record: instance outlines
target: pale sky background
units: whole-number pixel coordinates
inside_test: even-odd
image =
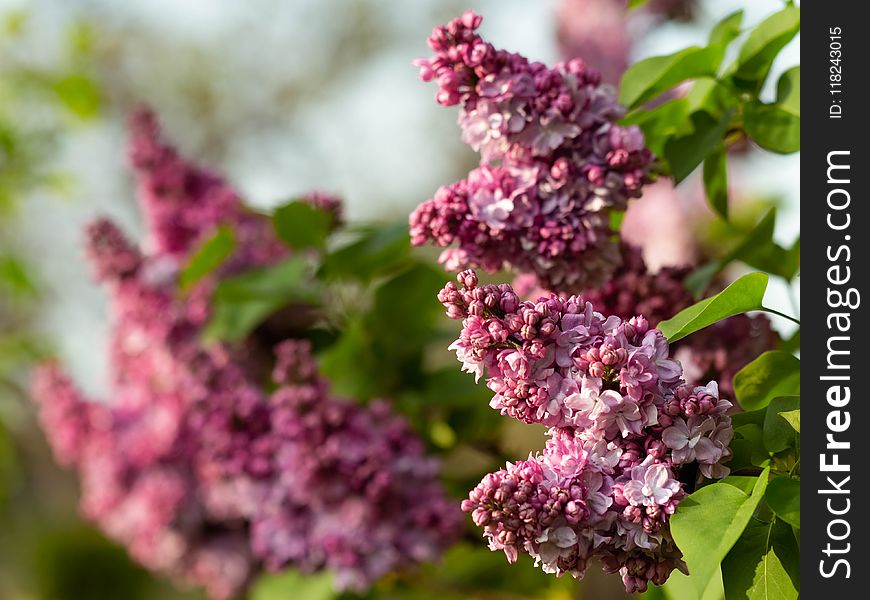
[[[459,178],[474,156],[459,140],[455,109],[441,108],[433,99],[434,85],[420,82],[410,60],[427,54],[426,39],[432,28],[471,6],[485,17],[483,32],[492,42],[547,62],[558,60],[552,0],[414,0],[248,0],[244,2],[225,0],[35,0],[29,3],[33,31],[24,50],[30,59],[49,65],[59,59],[65,27],[78,15],[96,24],[100,39],[100,71],[109,77],[113,105],[144,101],[157,108],[171,137],[187,152],[223,171],[255,206],[268,207],[314,187],[343,195],[350,220],[402,219],[440,185]],[[122,114],[109,113],[95,125],[82,126],[64,140],[59,161],[63,170],[75,174],[75,189],[68,200],[40,193],[29,199],[17,238],[41,272],[48,291],[39,323],[86,390],[98,391],[105,376],[106,303],[103,293],[91,282],[81,255],[81,229],[96,213],[109,213],[134,233],[140,232],[125,162]],[[776,238],[789,245],[799,233],[799,155],[779,156],[755,152],[732,166],[742,188],[755,195],[779,195],[789,200],[780,212]],[[667,53],[694,42],[703,43],[713,22],[740,7],[746,9],[745,25],[755,24],[783,5],[779,0],[704,0],[696,24],[666,24],[636,44],[636,58]],[[780,72],[800,62],[797,39],[779,56],[766,93],[770,94]],[[792,313],[784,288],[773,285],[767,300],[770,306]],[[25,2],[0,0],[0,13]]]

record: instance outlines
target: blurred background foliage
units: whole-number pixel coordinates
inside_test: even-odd
[[[406,240],[406,215],[441,184],[461,177],[475,157],[460,141],[453,112],[439,109],[409,63],[426,52],[425,39],[432,26],[460,13],[469,3],[456,0],[403,3],[398,0],[254,1],[249,3],[91,0],[73,3],[50,0],[25,2],[0,1],[0,598],[12,600],[167,600],[202,597],[155,579],[130,562],[125,553],[75,516],[76,488],[73,478],[53,464],[26,399],[28,366],[40,357],[59,354],[89,390],[99,390],[104,373],[106,319],[102,295],[89,280],[79,249],[81,224],[103,211],[139,232],[123,152],[123,115],[141,102],[153,105],[185,152],[227,173],[255,207],[266,208],[313,187],[345,196],[353,235],[330,250],[318,275],[329,287],[330,314],[337,315],[318,342],[322,367],[339,393],[359,399],[389,397],[443,461],[446,484],[454,497],[463,498],[484,473],[542,446],[543,429],[518,424],[489,409],[487,390],[459,371],[445,347],[456,335],[433,296],[446,279],[431,251],[411,251]],[[583,582],[554,578],[524,563],[512,568],[500,553],[490,553],[470,526],[466,537],[439,564],[380,582],[365,598],[519,600],[624,597],[620,580],[591,569]],[[780,204],[777,237],[792,240],[800,207],[757,198],[793,196],[798,156],[754,161],[738,157],[731,168],[744,171],[747,190],[727,225],[717,221],[702,202],[684,202],[697,224],[699,253],[740,241],[772,204]],[[549,62],[558,59],[554,2],[470,2],[485,17],[493,41]],[[638,56],[667,52],[703,35],[709,24],[741,3],[709,1],[693,12],[695,22],[667,22],[635,46]],[[251,591],[251,600],[323,600],[336,598],[327,575],[306,578],[290,572],[262,579]],[[762,15],[778,4],[772,0],[757,9]]]

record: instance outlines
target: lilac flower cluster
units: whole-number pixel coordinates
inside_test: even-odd
[[[201,332],[209,316],[208,295],[219,277],[283,258],[286,251],[275,242],[269,220],[246,211],[227,182],[190,164],[159,139],[154,119],[144,112],[133,119],[132,157],[139,176],[140,197],[148,219],[152,251],[145,255],[110,221],[101,219],[88,228],[88,255],[98,279],[109,288],[113,316],[110,345],[111,403],[88,400],[56,364],[46,364],[37,371],[33,396],[39,407],[41,424],[59,462],[75,469],[81,480],[81,511],[147,568],[204,588],[213,599],[238,597],[261,568],[333,569],[339,586],[363,589],[382,574],[437,557],[454,538],[460,522],[437,479],[437,468],[409,427],[382,402],[366,408],[332,397],[304,342],[287,341],[269,353],[275,365],[273,392],[267,392],[262,372],[250,361],[250,348],[202,343]],[[183,261],[221,224],[232,226],[240,246],[219,272],[182,295],[176,283]],[[310,201],[327,208],[338,208],[332,197],[317,194]],[[423,493],[426,503],[415,501]]]
[[[670,358],[667,340],[642,315],[626,319],[602,315],[581,297],[543,296],[535,302],[521,300],[508,284],[479,286],[475,273],[469,270],[459,274],[459,285],[448,283],[438,295],[451,318],[464,320],[460,337],[451,346],[465,370],[485,379],[494,395],[490,406],[525,423],[541,423],[551,427],[544,451],[486,476],[461,505],[483,529],[492,550],[503,550],[512,563],[521,552],[531,555],[546,572],[582,577],[590,559],[597,557],[608,572],[620,572],[628,592],[645,590],[649,582],[662,584],[674,568],[685,568],[668,530],[669,517],[686,494],[683,481],[695,484],[696,470],[709,479],[726,476],[733,429],[727,412],[732,403],[719,397],[717,383],[694,387],[683,382],[681,364]]]
[[[639,249],[624,242],[620,245],[621,265],[612,278],[597,288],[584,290],[583,298],[603,313],[625,319],[642,314],[653,328],[694,303],[694,299],[684,282],[691,271],[690,267],[663,267],[654,272],[649,269]],[[762,314],[753,316],[739,314],[717,323],[675,343],[672,348],[674,357],[683,366],[683,378],[690,384],[699,385],[711,380],[719,381],[721,392],[728,397],[733,395],[733,378],[736,373],[760,354],[777,346],[777,337],[768,318]],[[520,276],[514,284],[521,297],[528,298],[544,293],[534,277]]]
[[[329,567],[336,575],[339,587],[362,591],[381,575],[411,564],[435,560],[455,539],[460,529],[460,516],[437,480],[437,462],[425,456],[422,442],[413,435],[404,419],[395,415],[387,403],[376,402],[365,408],[329,396],[327,383],[317,374],[307,342],[287,341],[277,348],[278,359],[274,376],[280,387],[272,394],[273,424],[289,440],[276,449],[275,463],[279,473],[276,484],[266,495],[251,528],[253,550],[273,571],[289,565],[308,571]]]
[[[653,159],[637,127],[622,128],[614,123],[624,113],[609,88],[601,85],[600,75],[579,58],[552,68],[494,47],[476,33],[482,18],[470,11],[434,31],[428,42],[436,55],[417,61],[424,81],[438,81],[437,101],[446,106],[461,104],[459,119],[463,140],[481,154],[481,164],[467,178],[439,189],[433,198],[420,205],[409,218],[413,244],[433,243],[446,248],[441,258],[449,270],[476,266],[492,271],[508,266],[522,272],[533,272],[551,289],[574,290],[603,282],[618,264],[619,257],[610,223],[611,211],[625,209],[630,198],[640,197],[642,186],[650,181],[649,173]]]

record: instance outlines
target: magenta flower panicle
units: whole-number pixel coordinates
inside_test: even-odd
[[[584,297],[548,295],[522,302],[510,285],[479,285],[475,272],[466,269],[437,295],[451,318],[463,321],[460,336],[451,346],[465,370],[484,380],[494,394],[490,405],[503,414],[528,423],[541,423],[551,427],[545,451],[486,476],[461,506],[482,529],[491,549],[504,551],[511,563],[522,553],[528,554],[547,572],[582,577],[590,558],[598,558],[608,572],[621,572],[627,591],[644,591],[649,583],[662,584],[674,568],[685,568],[669,532],[668,521],[686,492],[680,477],[686,464],[696,464],[702,476],[713,480],[726,476],[733,430],[728,412],[732,404],[721,398],[715,381],[701,388],[684,382],[680,364],[671,358],[666,338],[641,315],[626,319],[600,314]]]
[[[114,223],[103,218],[87,228],[87,254],[96,276],[109,290],[112,319],[110,335],[111,401],[103,403],[87,400],[57,365],[50,363],[38,368],[32,389],[43,429],[58,461],[74,469],[81,480],[81,511],[145,567],[188,584],[202,586],[214,600],[237,598],[263,568],[332,569],[339,586],[362,590],[384,574],[436,558],[456,537],[461,518],[438,481],[438,465],[425,455],[422,443],[384,401],[365,408],[332,396],[304,341],[288,341],[274,349],[274,393],[264,390],[261,370],[250,363],[247,345],[204,344],[200,335],[210,315],[209,294],[220,278],[281,260],[289,253],[274,236],[269,218],[245,210],[233,189],[220,177],[189,163],[159,137],[156,121],[147,111],[133,117],[131,153],[151,244],[145,253],[128,240]],[[186,258],[222,224],[234,229],[237,250],[219,270],[183,294],[178,293],[178,274]],[[305,199],[340,218],[340,204],[333,197],[314,193]]]
[[[410,217],[411,240],[418,245],[430,242],[446,248],[441,259],[451,271],[475,266],[492,272],[503,267],[536,274],[550,290],[574,291],[603,282],[618,264],[619,256],[610,224],[610,212],[624,210],[630,198],[640,197],[642,187],[649,182],[653,159],[638,128],[615,125],[623,113],[610,89],[601,85],[600,75],[579,58],[551,68],[492,46],[476,32],[482,18],[470,11],[434,31],[428,42],[435,56],[417,61],[423,80],[438,82],[437,101],[445,106],[460,105],[459,122],[463,140],[481,154],[481,164],[465,179],[439,189],[433,198],[420,205]]]

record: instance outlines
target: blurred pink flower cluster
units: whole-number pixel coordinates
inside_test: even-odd
[[[283,259],[288,253],[275,237],[270,219],[245,210],[233,188],[218,176],[190,164],[161,139],[154,117],[145,111],[133,116],[131,154],[150,239],[147,254],[131,243],[110,220],[100,219],[88,228],[88,255],[98,279],[109,289],[112,309],[110,402],[88,400],[56,363],[42,366],[35,377],[34,397],[39,406],[41,423],[59,463],[75,468],[81,480],[81,510],[147,568],[206,588],[211,598],[226,599],[239,595],[262,568],[332,569],[338,586],[363,590],[384,573],[437,557],[453,540],[460,522],[437,478],[437,468],[406,423],[383,402],[365,408],[331,396],[304,341],[287,341],[265,355],[276,364],[273,383],[263,371],[255,342],[239,346],[202,342],[201,335],[209,316],[209,294],[219,278]],[[235,253],[215,273],[182,293],[177,279],[189,256],[221,225],[231,227],[237,241]],[[307,200],[338,215],[339,201],[316,193]]]
[[[450,318],[463,320],[460,336],[451,346],[465,371],[484,378],[493,395],[490,405],[501,413],[527,423],[540,423],[551,427],[545,451],[486,476],[461,506],[483,530],[492,550],[503,550],[512,563],[521,552],[531,555],[546,572],[583,578],[590,558],[598,558],[607,572],[620,572],[628,592],[645,591],[649,582],[661,585],[682,562],[668,530],[669,517],[685,494],[684,483],[694,484],[697,476],[715,479],[727,476],[733,430],[728,412],[732,405],[720,396],[716,381],[697,387],[684,382],[680,363],[671,358],[667,339],[642,316],[627,318],[603,315],[582,297],[548,294],[535,301],[522,301],[509,284],[479,286],[476,274],[469,270],[458,274],[458,285],[449,282],[438,295]]]
[[[562,55],[567,58],[581,57],[601,71],[603,82],[614,85],[618,84],[629,63],[632,42],[649,30],[650,26],[666,19],[688,17],[692,12],[696,0],[653,0],[634,10],[628,9],[628,0],[560,0],[556,7],[557,37]]]
[[[412,213],[410,223],[412,244],[430,243],[447,248],[440,258],[450,270],[478,266],[492,272],[503,267],[536,274],[550,289],[575,291],[605,281],[619,263],[618,248],[612,239],[611,212],[624,210],[630,198],[639,197],[648,179],[653,159],[638,128],[615,125],[623,113],[610,88],[601,85],[600,74],[579,58],[551,67],[494,47],[475,32],[483,19],[470,11],[436,30],[428,40],[435,56],[417,61],[423,80],[438,82],[437,101],[446,106],[461,104],[459,123],[464,141],[481,154],[480,166],[459,182],[444,186]]]

